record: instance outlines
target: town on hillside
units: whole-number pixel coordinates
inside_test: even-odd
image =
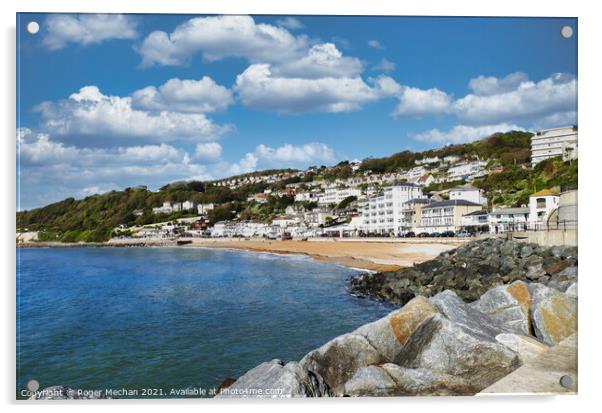
[[[267,220],[247,219],[239,212],[233,218],[212,223],[208,216],[218,205],[211,203],[196,203],[191,200],[180,202],[165,201],[151,210],[159,218],[181,211],[191,216],[142,226],[120,226],[114,230],[117,237],[149,238],[190,237],[257,237],[279,240],[321,237],[465,237],[488,233],[497,234],[532,230],[559,229],[576,229],[577,189],[560,192],[562,188],[543,188],[531,193],[526,204],[516,207],[500,207],[491,209],[482,189],[475,187],[471,182],[502,171],[504,166],[486,159],[455,156],[434,156],[417,160],[412,168],[378,174],[369,170],[359,173],[361,162],[352,162],[348,165],[353,174],[346,178],[288,183],[278,190],[269,187],[262,192],[250,194],[247,198],[247,209],[258,209],[275,199],[286,200],[283,214]],[[531,137],[531,168],[546,159],[561,158],[565,163],[577,159],[577,128],[572,126],[539,131]],[[316,171],[316,166],[303,171],[287,171],[264,175],[255,174],[215,181],[214,186],[235,189],[249,184],[272,183],[301,178]],[[438,186],[444,187],[450,183],[459,183],[441,190],[426,190]],[[135,215],[143,215],[143,210],[135,210]]]

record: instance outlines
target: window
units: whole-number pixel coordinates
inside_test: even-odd
[[[546,199],[544,198],[537,198],[536,201],[536,207],[539,208],[545,208],[546,206]]]

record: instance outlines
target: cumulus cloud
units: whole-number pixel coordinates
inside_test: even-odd
[[[254,62],[264,62],[289,61],[304,54],[308,45],[308,39],[304,36],[294,36],[284,28],[266,24],[257,24],[251,16],[213,16],[193,18],[178,26],[170,34],[163,31],[154,31],[147,36],[138,49],[142,57],[142,64],[146,66],[155,64],[164,65],[179,65],[186,64],[194,54],[201,54],[206,61],[216,61],[228,57],[242,57]]]
[[[291,17],[289,17],[291,16],[280,19],[279,18],[276,22],[277,25],[286,28],[290,30],[297,30],[303,28],[304,26],[297,18]]]
[[[522,83],[528,80],[528,76],[522,72],[516,72],[510,74],[503,78],[499,78],[491,76],[490,77],[480,76],[469,81],[469,87],[475,95],[486,96],[508,92],[514,90]]]
[[[216,125],[202,113],[185,113],[162,110],[158,112],[145,111],[132,107],[132,97],[106,96],[95,86],[85,86],[67,99],[54,102],[44,102],[36,108],[40,113],[42,128],[47,132],[61,136],[97,136],[108,135],[113,136],[142,138],[164,142],[188,140],[197,141],[206,141],[215,140],[229,131],[232,127]]]
[[[212,162],[216,161],[220,159],[222,154],[222,147],[219,143],[215,142],[209,142],[207,143],[200,143],[196,145],[195,154],[195,158],[203,161]]]
[[[274,66],[273,71],[275,75],[287,77],[307,78],[340,77],[353,77],[359,75],[363,70],[363,66],[360,60],[356,58],[344,56],[333,43],[325,43],[312,46],[307,53],[307,55],[293,61]]]
[[[470,142],[490,136],[495,133],[500,132],[505,132],[513,130],[523,130],[522,127],[512,124],[503,123],[501,124],[478,126],[457,125],[446,131],[441,131],[438,129],[432,129],[428,131],[411,135],[412,138],[426,142],[442,144],[454,144]]]
[[[489,124],[503,122],[525,121],[535,123],[540,119],[556,114],[576,111],[577,103],[577,79],[571,75],[558,73],[538,82],[525,80],[522,75],[515,76],[511,82],[507,77],[497,82],[489,80],[485,81],[477,81],[478,86],[473,82],[471,87],[480,93],[470,94],[454,102],[453,111],[463,124]]]
[[[431,115],[438,115],[443,114],[449,111],[452,99],[447,93],[435,88],[424,90],[412,87],[404,87],[399,97],[399,103],[393,111],[393,117],[419,117]]]
[[[375,70],[381,71],[387,73],[395,70],[396,67],[395,63],[392,62],[385,58],[383,58],[372,68]]]
[[[304,164],[326,162],[332,162],[335,158],[334,151],[328,146],[322,143],[315,142],[297,146],[288,143],[277,148],[273,148],[265,145],[259,145],[256,149],[256,153],[259,159],[280,164]]]
[[[42,42],[48,49],[53,50],[61,49],[72,43],[83,45],[97,44],[110,39],[131,39],[137,37],[135,20],[130,16],[114,14],[82,14],[78,15],[66,14],[51,14],[46,18],[45,25],[45,35]]]
[[[384,48],[378,40],[372,39],[367,42],[369,47],[377,49],[382,49]]]
[[[251,107],[255,109],[274,111],[282,113],[297,113],[313,111],[342,112],[356,110],[366,103],[390,96],[396,84],[394,80],[384,77],[374,80],[372,86],[365,83],[361,77],[328,77],[313,79],[279,77],[273,74],[269,64],[255,64],[246,69],[242,74],[238,75],[234,87],[244,105]]]
[[[229,89],[216,83],[209,77],[205,76],[199,80],[182,80],[178,78],[172,78],[159,87],[151,86],[135,91],[132,95],[132,108],[137,109],[156,111],[172,111],[193,113],[222,111],[226,109],[233,101],[232,93]]]

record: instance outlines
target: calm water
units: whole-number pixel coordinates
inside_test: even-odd
[[[263,361],[279,358],[285,361],[295,360],[332,338],[385,315],[392,308],[367,300],[361,300],[348,295],[346,278],[354,271],[332,264],[322,263],[303,257],[204,249],[80,248],[74,249],[18,249],[17,312],[17,386],[20,391],[31,378],[39,381],[41,388],[59,384],[81,389],[210,388],[218,385],[227,377],[235,378]]]

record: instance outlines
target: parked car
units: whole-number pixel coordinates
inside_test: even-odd
[[[282,234],[282,239],[283,241],[288,240],[292,240],[293,238],[291,234],[287,232],[286,232]]]
[[[445,231],[440,234],[441,237],[454,237],[455,235],[456,234],[452,231]]]
[[[412,238],[416,236],[415,232],[411,231],[410,231],[406,233],[405,233],[404,237],[408,238]]]
[[[468,231],[462,230],[464,231],[459,231],[454,235],[457,237],[470,237],[471,235]]]
[[[417,237],[424,238],[429,237],[430,235],[429,233],[423,232],[421,234],[420,232],[417,236]]]

